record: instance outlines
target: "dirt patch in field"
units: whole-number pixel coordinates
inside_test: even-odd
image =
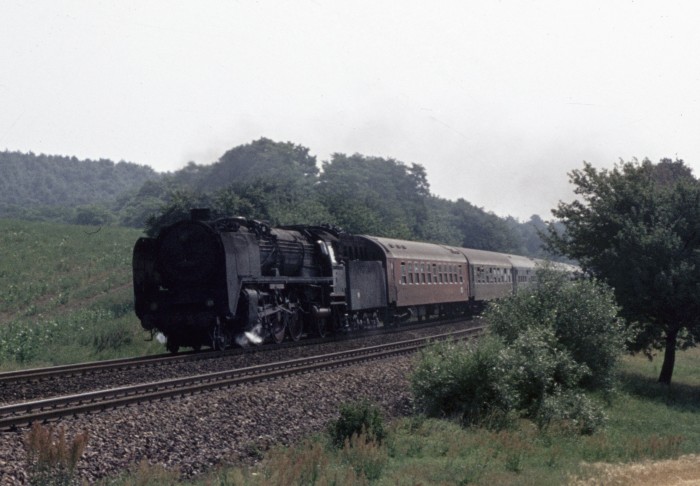
[[[579,486],[600,485],[636,485],[643,486],[700,485],[700,455],[686,455],[674,460],[651,461],[629,464],[610,464],[600,463],[588,464],[584,467],[586,479],[574,478],[570,484]]]

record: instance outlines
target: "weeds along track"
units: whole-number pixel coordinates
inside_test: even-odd
[[[188,352],[175,355],[167,354],[136,358],[130,358],[0,373],[0,405],[8,405],[22,401],[37,400],[67,394],[75,394],[107,387],[116,387],[194,375],[296,358],[342,350],[352,346],[376,344],[389,341],[423,336],[465,326],[464,319],[448,321],[421,323],[395,328],[381,329],[342,336],[332,339],[306,339],[296,343],[287,343],[244,349],[234,349],[223,352]]]
[[[449,339],[469,339],[483,332],[483,326],[471,328],[420,338],[326,354],[224,371],[122,387],[17,404],[0,407],[0,429],[8,429],[38,421],[45,421],[67,416],[126,406],[138,403],[200,393],[216,389],[334,368],[411,353],[435,341]]]

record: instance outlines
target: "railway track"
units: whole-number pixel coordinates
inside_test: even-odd
[[[126,406],[133,404],[164,399],[176,396],[191,395],[215,389],[274,379],[295,374],[307,373],[330,368],[345,366],[360,362],[386,358],[398,355],[412,353],[431,342],[447,339],[468,339],[483,332],[483,327],[473,327],[468,329],[422,338],[316,356],[237,369],[116,388],[48,399],[14,404],[0,407],[0,429],[9,429],[38,421],[42,422],[63,417]]]
[[[180,362],[191,360],[208,359],[210,354],[216,353],[206,353],[192,351],[176,355],[168,354],[153,355],[145,357],[137,357],[116,359],[56,366],[13,371],[0,373],[0,385],[17,382],[28,381],[36,381],[72,375],[132,368],[151,365],[165,364],[169,362]]]
[[[446,320],[388,328],[381,328],[328,338],[308,339],[298,342],[285,342],[280,344],[251,348],[237,348],[224,351],[194,351],[182,352],[174,355],[170,353],[139,357],[125,358],[30,369],[0,373],[0,389],[4,386],[24,382],[34,382],[51,379],[58,379],[69,376],[130,369],[153,366],[151,367],[181,363],[199,361],[237,355],[277,350],[295,346],[313,345],[322,343],[335,342],[351,339],[357,339],[381,333],[392,333],[403,332],[447,324],[464,318],[452,320]]]

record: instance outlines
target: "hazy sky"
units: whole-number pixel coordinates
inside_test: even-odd
[[[451,200],[461,197],[499,215],[512,215],[524,220],[535,212],[548,220],[558,200],[573,198],[566,173],[588,161],[599,167],[610,167],[620,159],[682,157],[700,176],[700,4],[692,1],[381,1],[285,0],[273,1],[135,1],[1,0],[0,5],[0,149],[149,164],[158,171],[174,171],[189,162],[212,163],[228,149],[262,137],[304,145],[322,162],[334,152],[389,157],[426,166],[432,193]]]

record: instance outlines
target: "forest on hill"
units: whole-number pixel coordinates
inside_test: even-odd
[[[77,215],[89,208],[97,213],[104,212],[105,219],[120,196],[141,186],[146,181],[162,177],[150,167],[122,161],[115,163],[109,160],[79,160],[74,157],[4,151],[0,153],[0,217],[35,220],[51,220],[65,222],[76,222]]]
[[[200,165],[192,162],[176,172],[159,174],[149,167],[126,162],[80,160],[70,157],[0,152],[0,217],[91,225],[118,225],[143,229],[152,232],[162,225],[187,216],[191,207],[210,207],[216,215],[237,215],[267,221],[273,224],[333,224],[350,232],[435,242],[452,245],[538,256],[543,256],[538,230],[544,230],[545,224],[539,216],[533,215],[529,221],[522,223],[511,217],[501,218],[461,198],[456,201],[447,200],[431,193],[427,173],[422,165],[414,163],[409,165],[395,159],[335,153],[319,166],[307,148],[290,142],[278,142],[262,138],[229,150],[211,165]]]

